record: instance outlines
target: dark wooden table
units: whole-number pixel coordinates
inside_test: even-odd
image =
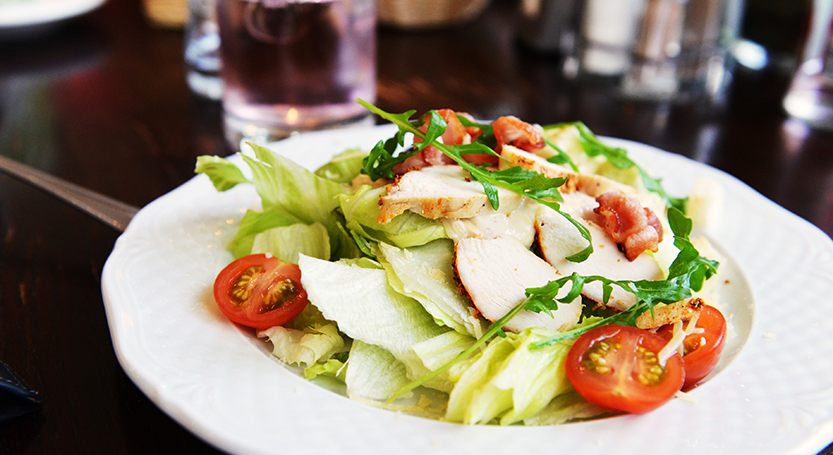
[[[788,78],[784,73],[737,71],[722,107],[652,105],[626,102],[595,84],[563,80],[558,57],[533,52],[518,43],[514,26],[517,19],[515,1],[498,1],[476,22],[454,29],[418,32],[379,30],[379,106],[393,112],[449,107],[487,119],[510,113],[540,124],[581,119],[598,134],[637,140],[707,163],[738,177],[766,196],[814,224],[833,235],[833,135],[817,133],[787,119],[779,106]],[[230,153],[221,134],[221,111],[218,103],[199,98],[188,92],[183,76],[181,32],[152,28],[143,17],[138,0],[111,0],[100,9],[37,39],[0,43],[0,154],[133,205],[143,206],[191,178],[197,155]],[[59,201],[16,180],[0,175],[0,353],[0,357],[42,395],[43,410],[0,424],[0,453],[207,453],[215,451],[164,414],[128,379],[116,360],[105,317],[100,288],[101,269],[119,233]]]

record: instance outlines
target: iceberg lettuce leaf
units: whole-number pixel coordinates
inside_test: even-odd
[[[307,305],[303,311],[295,318],[283,326],[276,326],[258,332],[257,337],[266,338],[273,344],[272,354],[279,359],[288,364],[296,364],[309,367],[320,361],[325,361],[343,348],[345,343],[335,323],[326,319],[318,309],[311,305]]]
[[[434,240],[447,237],[444,227],[439,223],[412,212],[408,211],[396,217],[388,223],[382,225],[376,221],[380,211],[379,199],[386,191],[385,187],[375,188],[363,186],[354,194],[341,194],[338,199],[345,217],[347,228],[353,230],[361,235],[377,242],[383,242],[397,246],[401,248],[426,244]]]
[[[218,191],[226,191],[241,183],[251,183],[237,166],[226,159],[216,156],[201,156],[197,158],[197,163],[194,172],[206,174]]]
[[[347,395],[351,398],[359,397],[381,401],[387,399],[400,387],[409,382],[404,364],[398,360],[387,350],[381,347],[363,342],[359,340],[354,340],[350,351],[350,355],[346,370],[345,380]]]
[[[252,253],[253,242],[256,235],[271,228],[289,226],[295,224],[303,223],[301,220],[287,213],[275,211],[262,212],[254,210],[247,210],[240,222],[236,236],[230,243],[228,248],[235,257],[241,257]]]
[[[453,261],[454,245],[452,241],[445,239],[439,239],[424,245],[403,249],[384,243],[379,243],[379,260],[388,272],[388,281],[396,291],[418,300],[438,322],[459,332],[479,338],[486,331],[487,323],[478,317],[469,300],[461,295],[459,288],[454,279]]]
[[[344,342],[335,324],[331,323],[318,327],[300,330],[278,326],[273,327],[258,332],[258,336],[267,338],[273,345],[272,354],[287,364],[297,364],[303,366],[310,366],[323,359],[327,359],[343,347]]]
[[[455,382],[454,388],[450,391],[446,420],[453,422],[462,422],[468,424],[487,424],[497,416],[511,407],[512,390],[500,390],[489,383],[495,371],[501,366],[517,347],[516,338],[507,333],[507,337],[498,337],[491,341],[484,350],[474,357],[459,363],[450,369],[451,380]]]
[[[519,336],[521,343],[505,363],[503,369],[493,377],[491,383],[500,390],[512,390],[512,408],[500,418],[501,425],[513,424],[535,414],[545,407],[554,397],[571,389],[572,385],[566,375],[565,361],[572,342],[564,342],[541,349],[530,349],[531,343],[552,336],[551,332],[538,328],[531,328]]]
[[[301,255],[299,260],[302,276],[302,284],[307,292],[311,303],[319,309],[324,317],[337,323],[340,331],[353,339],[376,345],[386,349],[406,366],[409,378],[420,377],[430,372],[413,350],[413,346],[449,330],[437,325],[429,313],[415,300],[397,293],[388,285],[384,269],[367,268],[325,261]],[[447,389],[451,386],[441,378],[427,385],[434,388]]]
[[[330,260],[351,259],[362,257],[363,253],[350,231],[346,228],[343,217],[337,208],[328,228],[331,254]]]
[[[507,332],[506,337],[493,339],[482,352],[471,358],[451,368],[451,380],[456,381],[450,397],[446,419],[469,424],[485,424],[497,419],[501,425],[513,424],[534,415],[546,406],[556,396],[572,389],[565,372],[564,362],[573,340],[537,349],[529,349],[533,343],[553,336],[554,331],[534,327],[517,334]]]
[[[363,165],[363,159],[368,156],[367,152],[357,148],[358,149],[350,149],[336,156],[328,163],[316,170],[315,174],[329,180],[344,184],[350,184],[355,177],[359,175]]]
[[[317,176],[312,172],[284,157],[256,144],[249,144],[255,152],[255,157],[241,155],[252,171],[254,185],[261,198],[264,211],[277,210],[289,213],[308,224],[320,222],[326,225],[331,215],[332,210],[338,206],[337,195],[345,191],[345,187],[338,183]]]
[[[589,403],[574,390],[570,390],[557,396],[545,407],[541,411],[523,420],[525,425],[554,425],[583,420],[598,418],[617,414],[617,412]]]
[[[331,253],[337,258],[359,256],[359,251],[351,236],[339,222],[343,222],[336,210],[339,206],[338,195],[348,190],[344,184],[318,176],[284,157],[256,144],[250,144],[255,156],[240,154],[251,171],[252,179],[248,180],[237,166],[224,158],[203,156],[198,158],[197,172],[206,173],[218,190],[225,191],[241,183],[252,183],[261,199],[261,211],[248,210],[242,219],[236,236],[228,248],[236,258],[251,253],[257,235],[270,229],[300,224],[311,225],[319,223],[327,228]]]
[[[443,366],[454,359],[457,355],[464,351],[473,345],[476,340],[474,337],[454,331],[448,331],[439,335],[417,344],[413,347],[414,351],[419,357],[427,368],[433,371]]]
[[[298,223],[288,226],[271,228],[258,234],[254,237],[251,253],[269,253],[285,262],[297,264],[299,255],[302,254],[320,259],[329,259],[331,255],[330,250],[330,240],[326,227],[320,223],[315,223],[308,225]]]
[[[332,377],[344,383],[346,366],[342,361],[336,358],[330,358],[322,363],[317,363],[304,369],[304,376],[308,381],[319,377]]]

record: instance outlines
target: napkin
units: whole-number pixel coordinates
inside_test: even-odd
[[[41,407],[41,401],[38,393],[26,384],[24,380],[11,370],[4,362],[0,361],[0,423],[36,410]]]

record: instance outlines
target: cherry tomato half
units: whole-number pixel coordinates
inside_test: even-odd
[[[297,265],[284,262],[277,258],[263,254],[254,254],[237,259],[224,268],[218,275],[214,284],[214,298],[222,312],[231,320],[242,325],[258,329],[264,329],[285,323],[296,317],[305,307],[309,300],[300,282],[301,272]]]
[[[664,365],[660,364],[657,354],[666,343],[664,339],[651,332],[633,327],[620,325],[608,325],[592,329],[579,337],[568,353],[566,361],[567,376],[578,393],[592,403],[610,409],[633,413],[644,413],[655,409],[671,399],[684,383],[683,362],[678,354],[674,354]]]
[[[704,333],[694,333],[686,337],[683,343],[683,360],[686,378],[683,388],[687,389],[696,384],[704,378],[714,369],[720,358],[725,343],[726,329],[726,319],[718,309],[708,305],[703,305],[695,327],[703,329]],[[656,333],[669,341],[673,335],[673,328],[670,324],[660,328]]]

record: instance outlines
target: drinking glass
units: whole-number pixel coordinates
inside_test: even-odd
[[[210,99],[219,100],[222,94],[222,81],[220,77],[221,60],[219,54],[220,41],[216,17],[216,7],[215,0],[188,0],[188,18],[185,29],[184,59],[186,72],[186,80],[191,90]]]
[[[830,30],[833,25],[833,0],[815,0],[813,4],[811,24],[803,55],[801,64],[795,74],[783,101],[783,106],[789,115],[808,124],[812,127],[823,130],[833,131],[833,35]]]
[[[358,98],[374,103],[376,92],[376,19],[375,0],[217,0],[217,9],[224,88],[222,100],[227,140],[234,145],[240,138],[258,141],[274,140],[298,132],[368,123],[371,119],[366,109],[357,103]]]

